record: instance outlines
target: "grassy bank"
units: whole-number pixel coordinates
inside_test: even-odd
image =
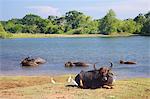
[[[69,87],[65,86],[68,85],[67,80],[67,78],[70,76],[68,75],[65,75],[61,76],[53,77],[56,82],[56,84],[52,84],[49,76],[39,76],[35,77],[31,76],[10,76],[0,77],[0,98],[9,99],[146,99],[150,98],[150,79],[148,78],[137,78],[124,80],[120,80],[116,81],[114,85],[114,89],[104,89],[100,88],[95,90],[87,89],[80,89],[76,87]],[[74,75],[71,76],[74,77]]]
[[[12,37],[9,38],[45,38],[60,37],[112,37],[127,36],[132,36],[136,34],[125,33],[127,34],[115,34],[109,35],[95,34],[77,34],[79,35],[75,34],[40,34],[36,33],[38,34],[23,33],[16,33],[18,34],[13,34]]]

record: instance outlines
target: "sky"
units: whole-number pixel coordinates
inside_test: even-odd
[[[66,12],[73,10],[81,11],[82,12],[87,15],[91,16],[92,18],[97,19],[101,18],[105,16],[109,9],[113,9],[115,12],[118,18],[122,19],[133,18],[139,14],[140,13],[148,13],[146,12],[150,11],[150,0],[0,0],[0,20],[8,20],[14,18],[21,18],[30,13],[31,14],[35,14],[41,16],[42,18],[46,18],[50,15],[60,16],[64,16]]]

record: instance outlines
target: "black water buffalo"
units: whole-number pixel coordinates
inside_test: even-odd
[[[90,65],[83,62],[75,62],[69,61],[65,63],[65,67],[86,67]]]
[[[43,59],[39,57],[40,58],[32,58],[28,57],[26,58],[21,61],[21,65],[24,66],[37,66],[41,64],[43,64],[47,61]]]
[[[80,88],[87,88],[85,89],[89,88],[93,89],[103,87],[106,85],[111,87],[109,88],[112,88],[113,78],[113,74],[111,73],[111,69],[113,65],[112,62],[110,67],[102,67],[98,69],[96,69],[94,64],[94,67],[95,69],[90,71],[82,71],[75,77],[75,81],[78,85]]]
[[[130,61],[126,61],[120,60],[120,64],[136,64],[136,62]]]

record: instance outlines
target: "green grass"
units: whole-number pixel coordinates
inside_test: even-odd
[[[52,84],[50,80],[51,77],[47,76],[37,77],[23,77],[21,76],[17,77],[13,76],[5,77],[0,77],[0,82],[4,81],[6,83],[10,86],[16,83],[20,84],[20,86],[17,86],[13,88],[0,89],[0,98],[13,99],[24,99],[28,98],[33,99],[149,99],[150,97],[150,78],[136,78],[123,80],[119,80],[114,83],[114,89],[105,89],[101,88],[93,90],[89,89],[82,89],[75,87],[66,87],[69,83],[66,81],[69,76],[70,75],[66,75],[64,76],[60,76],[54,77],[54,79],[57,83],[56,84]],[[2,87],[4,85],[0,83]],[[23,86],[23,84],[26,84],[26,86]],[[74,75],[71,76],[74,77]]]

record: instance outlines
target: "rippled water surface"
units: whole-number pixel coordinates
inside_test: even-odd
[[[92,65],[86,68],[66,68],[64,67],[64,63],[70,60],[75,61],[83,61],[92,64],[96,62],[100,62],[97,64],[97,68],[101,66],[105,66],[109,65],[108,61],[112,61],[114,65],[113,71],[116,73],[119,78],[128,77],[149,77],[150,55],[150,48],[149,50],[150,42],[150,38],[148,37],[136,36],[132,37],[127,37],[105,38],[49,38],[27,39],[1,39],[0,42],[1,46],[0,47],[0,75],[50,75],[63,74],[78,73],[82,70],[90,70],[93,68]],[[31,68],[27,68],[20,66],[20,61],[27,56],[37,57],[41,57],[47,60],[46,64],[41,65],[37,67]],[[120,65],[119,62],[120,59],[125,60],[130,60],[135,61],[138,63],[135,65]]]

